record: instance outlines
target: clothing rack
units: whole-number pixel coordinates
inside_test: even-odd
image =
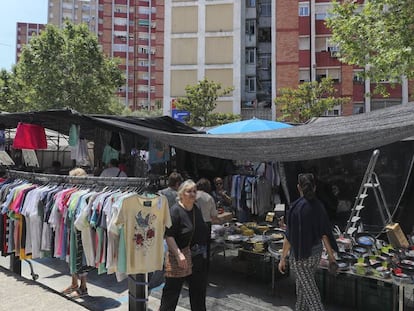
[[[39,173],[28,172],[13,170],[7,170],[7,174],[10,178],[14,178],[25,179],[29,181],[38,183],[42,184],[49,183],[57,183],[78,184],[87,185],[110,186],[123,186],[138,187],[142,189],[142,190],[146,188],[151,184],[148,178],[138,177],[110,177],[88,176],[79,176],[59,175]]]
[[[53,183],[100,186],[111,187],[111,186],[132,188],[138,193],[143,192],[150,188],[152,183],[152,179],[140,177],[108,177],[86,176],[77,176],[59,175],[28,172],[13,170],[7,170],[7,175],[9,178],[20,179],[24,179],[31,182],[40,184]],[[148,293],[148,273],[129,276],[128,281],[128,290],[129,294],[128,299],[129,307],[129,311],[147,311]],[[21,262],[20,258],[12,254],[10,261],[10,270],[16,274],[21,275]],[[37,276],[33,271],[33,267],[29,261],[25,260],[29,263],[31,270],[31,274],[33,278]]]

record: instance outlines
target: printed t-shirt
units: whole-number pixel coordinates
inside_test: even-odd
[[[115,220],[115,225],[123,225],[125,237],[126,255],[126,274],[133,274],[150,272],[162,269],[164,257],[164,246],[163,242],[165,227],[171,227],[171,220],[167,201],[164,196],[158,196],[154,198],[148,198],[136,195],[123,199],[122,205]]]

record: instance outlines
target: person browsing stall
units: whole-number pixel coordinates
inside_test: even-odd
[[[232,199],[231,197],[224,188],[223,179],[220,177],[215,177],[213,181],[214,183],[215,188],[211,193],[216,203],[218,209],[222,209],[227,212],[231,212],[232,210]]]
[[[287,214],[286,231],[281,258],[278,266],[279,270],[282,274],[286,272],[286,260],[290,251],[290,264],[293,270],[296,274],[296,300],[295,310],[324,310],[321,300],[321,297],[315,279],[315,273],[320,261],[323,248],[323,244],[326,249],[330,266],[336,265],[334,250],[338,251],[337,245],[332,233],[332,229],[325,209],[322,203],[316,196],[315,192],[316,188],[313,174],[299,174],[297,188],[300,194],[300,198],[293,202]]]
[[[215,202],[213,197],[209,194],[211,191],[211,184],[209,180],[205,178],[201,178],[196,182],[197,188],[197,196],[196,203],[202,212],[203,218],[208,227],[209,231],[209,237],[207,247],[207,253],[208,265],[209,267],[211,236],[211,232],[212,224],[219,224],[220,222]]]
[[[100,173],[100,177],[127,177],[127,174],[121,170],[118,166],[119,166],[119,161],[116,159],[114,158],[110,160],[110,161],[107,168],[103,170],[101,174]]]
[[[78,243],[79,241],[77,252],[79,255],[76,260],[76,265],[77,271],[71,275],[71,285],[62,291],[62,294],[68,295],[72,298],[80,298],[88,295],[87,284],[87,277],[88,271],[93,268],[86,266],[84,262],[85,260],[83,253],[83,247],[80,241],[81,237],[79,231],[77,231],[77,236],[76,236]],[[69,176],[75,177],[78,176],[88,176],[85,170],[81,168],[74,168],[69,172]],[[80,279],[80,284],[78,283]]]
[[[183,179],[180,173],[176,172],[172,172],[168,177],[168,187],[159,191],[158,193],[167,197],[169,207],[171,208],[177,201],[177,191],[179,187],[183,181]]]
[[[166,279],[162,294],[161,300],[160,311],[171,311],[176,309],[181,290],[184,282],[188,283],[190,303],[192,311],[206,311],[207,264],[207,246],[209,234],[208,228],[203,219],[201,211],[195,204],[197,191],[195,182],[191,180],[186,180],[180,186],[178,190],[178,202],[171,207],[170,212],[172,222],[172,226],[166,230],[165,234],[168,247],[168,251],[165,264],[165,272]]]

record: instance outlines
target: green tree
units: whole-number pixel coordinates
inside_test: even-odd
[[[124,79],[116,61],[105,56],[99,47],[97,37],[89,32],[88,28],[85,24],[75,25],[66,22],[64,29],[60,29],[52,25],[48,25],[40,35],[32,38],[29,44],[24,46],[20,59],[16,67],[16,77],[17,89],[25,95],[24,99],[25,105],[23,110],[35,110],[71,108],[83,113],[110,113],[121,108],[112,102],[116,88],[124,84]],[[15,111],[19,107],[10,107]]]
[[[5,111],[10,103],[11,92],[11,82],[12,76],[7,70],[3,69],[0,72],[0,109],[1,111]]]
[[[337,90],[334,88],[333,80],[329,78],[325,78],[319,82],[315,81],[311,82],[305,82],[300,84],[297,89],[287,88],[283,88],[279,89],[279,94],[274,101],[278,109],[282,114],[277,120],[304,123],[313,117],[320,117],[325,111],[330,110],[335,106],[347,103],[351,99],[347,98],[336,97]]]
[[[20,90],[21,88],[16,78],[15,71],[15,67],[13,67],[11,73],[4,69],[0,70],[0,110],[3,111],[12,112],[19,111],[23,111],[25,106],[25,100],[26,94]]]
[[[413,48],[414,36],[414,0],[374,0],[366,1],[362,7],[351,0],[334,3],[331,17],[326,21],[333,34],[331,41],[339,45],[341,61],[364,68],[368,66],[365,76],[370,78],[374,83],[382,80],[393,81],[400,81],[402,75],[410,78],[414,78],[414,52]]]
[[[215,113],[213,112],[217,105],[216,101],[220,97],[232,93],[233,88],[222,88],[221,84],[204,78],[195,85],[187,85],[185,89],[186,93],[186,97],[181,97],[177,99],[176,106],[179,109],[189,111],[190,115],[186,123],[191,126],[212,126],[226,123],[240,119],[240,117],[236,115],[223,113]]]

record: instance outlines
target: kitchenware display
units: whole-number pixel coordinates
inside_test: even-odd
[[[352,250],[356,255],[360,256],[368,254],[371,252],[371,248],[365,245],[362,245],[358,244],[353,246]]]
[[[376,238],[371,235],[370,234],[361,232],[362,233],[357,233],[355,237],[355,240],[358,245],[361,245],[369,247],[376,247]]]
[[[338,256],[340,259],[341,260],[348,263],[348,264],[352,265],[357,262],[357,256],[352,253],[348,252],[340,252],[339,251]]]
[[[403,272],[401,268],[393,268],[391,272],[391,276],[395,284],[399,285],[404,284],[409,284],[413,282],[413,280],[411,276]]]
[[[368,264],[364,262],[358,262],[351,266],[351,270],[356,274],[361,275],[366,275],[370,274],[371,270]]]

